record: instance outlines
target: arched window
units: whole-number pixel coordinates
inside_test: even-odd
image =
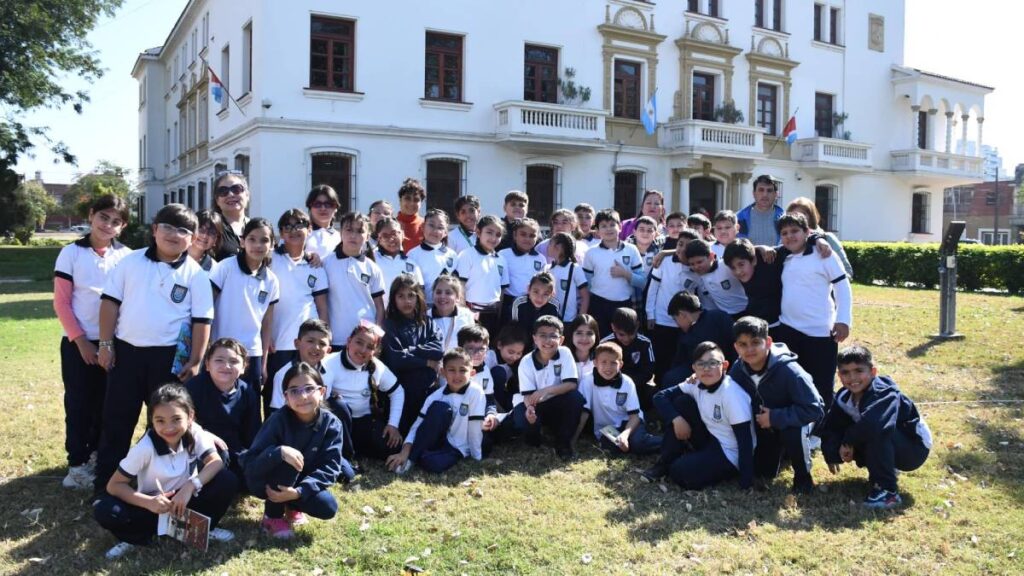
[[[637,215],[644,185],[644,173],[636,170],[621,170],[615,172],[614,191],[614,201],[613,206],[623,220]]]
[[[838,186],[830,184],[823,184],[815,187],[815,193],[814,202],[820,216],[819,227],[826,231],[834,232],[838,232],[839,192]]]
[[[352,168],[353,164],[353,156],[337,152],[319,152],[311,155],[311,186],[326,184],[332,187],[337,192],[340,202],[339,215],[353,210],[352,193],[354,176]]]
[[[529,198],[528,216],[536,220],[543,226],[547,226],[550,221],[551,215],[560,205],[561,188],[560,167],[553,165],[537,164],[526,166],[526,193]]]
[[[455,158],[434,158],[426,161],[426,208],[434,208],[446,211],[453,222],[455,215],[454,206],[456,199],[465,194],[465,162]]]

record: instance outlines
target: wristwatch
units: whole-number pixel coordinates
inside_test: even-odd
[[[193,495],[198,495],[203,487],[203,483],[198,476],[192,476],[190,480],[194,488]]]
[[[113,347],[113,340],[100,340],[98,344],[99,348],[103,348],[112,349]]]

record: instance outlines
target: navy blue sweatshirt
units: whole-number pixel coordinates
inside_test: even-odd
[[[491,375],[493,379],[494,395],[494,400],[499,412],[503,413],[511,411],[513,407],[512,402],[514,395],[519,392],[518,373],[518,362],[510,366],[505,363],[498,364],[491,369]]]
[[[427,365],[428,360],[440,361],[444,353],[442,340],[432,319],[428,317],[425,324],[418,324],[408,319],[394,320],[389,318],[384,321],[384,334],[381,360],[387,365],[406,388],[425,389],[432,387],[437,379],[437,373]]]
[[[750,367],[742,360],[735,363],[729,372],[729,376],[740,385],[751,397],[753,414],[756,418],[762,406],[769,408],[771,428],[778,429],[800,427],[820,421],[824,413],[823,402],[814,385],[811,377],[796,361],[796,355],[789,351],[785,344],[775,342],[769,351],[768,359],[759,383],[755,385]]]
[[[720,347],[725,357],[731,364],[735,363],[736,353],[734,345],[733,326],[734,322],[731,315],[720,310],[708,310],[704,309],[697,322],[691,325],[688,331],[680,333],[673,362],[673,366],[685,366],[687,370],[684,377],[688,377],[692,372],[693,352],[697,345],[706,341],[714,342]]]
[[[241,380],[236,381],[234,390],[228,393],[223,393],[217,388],[208,372],[204,372],[189,380],[185,385],[193,401],[195,408],[195,420],[206,430],[218,436],[226,443],[232,460],[251,445],[260,428],[260,399],[249,385]]]
[[[836,394],[832,405],[821,422],[816,426],[813,433],[822,438],[822,452],[827,463],[842,463],[839,453],[840,446],[844,444],[855,447],[861,446],[885,433],[890,433],[899,430],[931,447],[931,436],[912,400],[902,393],[890,377],[880,376],[875,378],[865,390],[858,405],[852,406],[851,391],[844,389]],[[850,411],[857,414],[856,419]]]
[[[263,425],[249,450],[242,454],[241,459],[247,484],[252,492],[262,494],[266,476],[283,462],[281,451],[281,446],[289,446],[300,451],[303,455],[304,465],[296,488],[302,500],[307,499],[335,483],[343,469],[342,446],[343,436],[342,425],[339,419],[327,409],[319,409],[316,419],[310,423],[305,423],[298,419],[290,408],[284,408],[273,413]]]
[[[623,364],[620,371],[630,377],[638,388],[650,382],[654,374],[654,363],[655,359],[652,342],[644,335],[637,333],[628,347],[619,342],[613,333],[603,338],[600,342],[615,342],[623,351]]]

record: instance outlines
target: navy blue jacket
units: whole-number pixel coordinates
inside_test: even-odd
[[[687,332],[680,332],[673,363],[674,366],[687,366],[686,374],[682,375],[683,379],[692,373],[693,352],[697,345],[705,341],[712,341],[720,347],[726,359],[732,364],[736,358],[736,353],[734,345],[733,326],[734,322],[732,316],[720,310],[709,310],[705,309],[696,323],[692,325]]]
[[[304,463],[296,488],[302,500],[307,499],[335,483],[342,470],[342,448],[343,434],[341,421],[328,409],[320,409],[317,418],[311,423],[305,423],[299,420],[288,407],[274,412],[263,425],[249,450],[240,455],[247,485],[252,493],[262,493],[267,475],[283,462],[281,451],[281,446],[289,446],[303,453]]]
[[[251,445],[260,428],[260,400],[254,389],[242,380],[237,380],[233,393],[223,394],[214,384],[208,372],[204,372],[189,380],[185,385],[193,401],[195,408],[195,420],[206,430],[218,436],[227,444],[230,457],[234,460],[239,454]]]
[[[381,359],[391,370],[404,387],[416,389],[427,389],[433,386],[437,379],[437,373],[426,364],[428,360],[440,361],[444,353],[442,340],[432,319],[428,317],[425,324],[417,324],[410,320],[400,320],[386,319],[383,327],[385,332]]]
[[[890,377],[880,376],[873,379],[855,409],[859,415],[859,421],[855,421],[842,404],[850,405],[851,393],[845,388],[838,393],[824,418],[815,428],[813,434],[822,438],[822,453],[828,463],[840,463],[839,448],[844,444],[856,447],[868,444],[881,436],[898,430],[929,445],[931,438],[913,401],[901,392],[896,384]]]
[[[754,417],[758,414],[762,406],[769,408],[771,427],[775,429],[795,428],[818,422],[824,414],[823,401],[814,386],[811,376],[796,362],[797,356],[781,343],[774,343],[770,349],[766,366],[759,384],[754,384],[749,366],[742,360],[736,362],[728,373],[751,397]]]

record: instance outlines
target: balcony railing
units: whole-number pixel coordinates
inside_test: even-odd
[[[661,143],[662,147],[693,153],[723,156],[763,157],[763,143],[764,129],[757,127],[700,120],[681,120],[668,123],[662,132]]]
[[[606,137],[605,124],[606,111],[555,104],[524,101],[505,101],[495,104],[496,118],[496,135],[500,141],[531,143],[544,143],[558,146],[579,147],[593,147],[603,145]]]
[[[917,172],[977,179],[983,178],[983,158],[921,149],[891,151],[893,172]]]
[[[871,144],[861,143],[837,139],[817,137],[798,140],[791,150],[791,156],[793,160],[815,167],[827,168],[831,167],[844,170],[867,170],[872,169]]]

